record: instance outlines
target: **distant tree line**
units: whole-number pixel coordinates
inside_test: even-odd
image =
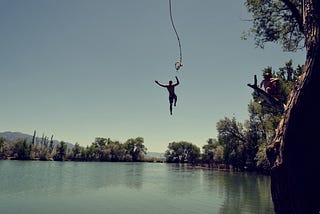
[[[95,141],[91,145],[86,147],[87,148],[81,147],[77,142],[69,154],[68,159],[75,161],[111,161],[115,162],[120,161],[131,161],[135,162],[144,160],[144,156],[148,150],[144,145],[144,140],[142,137],[132,138],[128,139],[125,143],[121,143],[118,141],[113,141],[108,138],[100,138],[100,137],[95,139]]]
[[[36,142],[35,131],[31,142],[29,142],[25,139],[19,139],[11,143],[6,142],[6,138],[0,138],[0,159],[30,160],[48,160],[63,161],[67,160],[76,161],[143,161],[146,153],[147,149],[144,145],[144,139],[140,137],[128,139],[125,143],[121,143],[118,141],[113,141],[108,138],[96,138],[94,142],[90,146],[82,147],[77,143],[71,148],[68,148],[67,144],[63,141],[56,145],[53,144],[53,135],[49,141],[47,137],[43,136],[41,142]]]

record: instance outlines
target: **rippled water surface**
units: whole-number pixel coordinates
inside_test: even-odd
[[[7,214],[54,214],[58,213],[71,214],[97,214],[101,213],[116,214],[134,213],[141,214],[195,214],[218,213],[229,214],[240,213],[265,214],[274,213],[271,198],[269,177],[247,173],[230,173],[217,171],[197,169],[190,169],[182,165],[151,163],[98,163],[64,162],[16,161],[0,161],[0,214]]]

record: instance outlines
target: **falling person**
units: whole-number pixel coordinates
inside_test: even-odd
[[[156,80],[155,79],[155,83],[159,85],[160,86],[167,88],[167,89],[169,93],[170,112],[171,116],[172,114],[172,105],[176,106],[177,98],[176,94],[175,93],[175,86],[179,85],[179,80],[176,75],[175,79],[176,77],[176,82],[177,83],[173,84],[173,81],[170,80],[169,83],[169,85],[165,85],[160,83]]]

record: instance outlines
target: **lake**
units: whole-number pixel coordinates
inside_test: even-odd
[[[134,214],[198,214],[214,213],[229,214],[249,213],[256,214],[267,214],[274,213],[270,190],[270,177],[251,173],[233,173],[202,169],[191,169],[183,165],[159,163],[122,163],[100,162],[63,162],[19,161],[8,160],[0,162],[0,214],[55,214],[59,213],[68,214],[123,214],[127,213]]]

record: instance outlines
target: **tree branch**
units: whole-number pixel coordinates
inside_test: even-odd
[[[281,0],[289,9],[292,13],[292,15],[296,20],[298,24],[299,28],[299,29],[302,33],[304,32],[302,16],[300,12],[296,6],[289,0]]]

